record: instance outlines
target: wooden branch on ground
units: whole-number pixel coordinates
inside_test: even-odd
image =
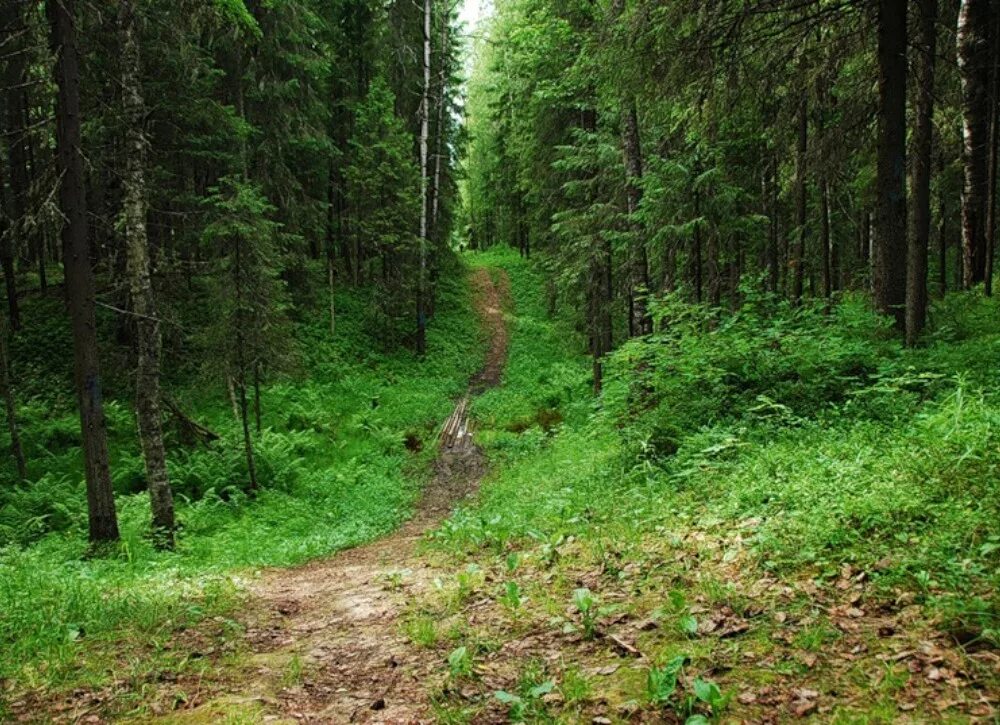
[[[195,421],[182,411],[176,402],[163,395],[162,402],[178,425],[181,440],[187,445],[193,445],[200,442],[207,446],[212,442],[221,439],[218,434]]]

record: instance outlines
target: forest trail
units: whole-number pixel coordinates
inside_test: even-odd
[[[433,479],[425,489],[412,519],[389,537],[298,568],[269,570],[251,590],[252,598],[240,620],[246,624],[246,644],[250,654],[239,673],[221,683],[203,683],[210,695],[193,701],[187,715],[169,714],[172,722],[201,722],[242,705],[262,708],[264,721],[328,723],[421,723],[430,721],[424,678],[441,665],[439,653],[415,647],[403,634],[401,618],[408,600],[426,590],[442,572],[434,571],[417,551],[422,535],[446,517],[456,502],[475,491],[487,468],[483,455],[472,442],[468,414],[470,397],[500,383],[507,352],[508,334],[503,312],[510,300],[509,278],[500,270],[495,284],[487,268],[473,272],[474,305],[491,342],[485,365],[470,381],[469,393],[461,399],[442,429]]]

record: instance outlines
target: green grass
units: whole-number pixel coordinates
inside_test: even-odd
[[[687,607],[669,603],[674,599],[742,611],[756,603],[746,589],[767,576],[794,585],[805,580],[834,594],[843,567],[866,574],[866,595],[922,605],[919,627],[976,632],[986,647],[1000,644],[1000,402],[995,385],[996,360],[1000,359],[999,304],[975,295],[956,295],[934,306],[932,331],[923,347],[906,351],[860,298],[848,298],[828,317],[820,308],[793,310],[773,299],[748,299],[747,310],[719,321],[674,299],[657,306],[665,325],[651,340],[627,343],[609,360],[604,395],[596,402],[589,393],[589,362],[561,322],[545,318],[541,280],[529,265],[504,249],[484,257],[509,272],[519,296],[506,385],[477,401],[478,435],[496,464],[475,502],[455,512],[435,533],[435,545],[457,569],[475,561],[495,582],[516,576],[528,599],[512,620],[503,587],[494,587],[495,621],[485,636],[518,640],[521,632],[566,626],[572,594],[583,577],[599,599],[606,589],[617,593],[618,610],[661,620],[655,632],[640,636],[643,652],[653,658],[687,654],[694,674],[747,653],[752,659],[734,668],[730,686],[767,681],[767,670],[752,667],[777,647],[771,636],[785,625],[755,623],[745,639],[712,641],[686,630]],[[841,632],[822,617],[792,629],[789,650],[827,655],[840,646]],[[644,683],[624,671],[590,682],[594,697],[615,702],[642,701]],[[893,700],[880,697],[852,713],[891,717],[898,715]],[[564,422],[549,433],[531,420],[541,407],[557,409]],[[787,676],[807,681],[813,671],[790,660]],[[805,607],[802,597],[778,607]],[[571,648],[563,658],[588,656]],[[565,722],[580,711],[566,707]],[[576,688],[573,677],[558,686]]]
[[[394,529],[408,514],[430,467],[437,428],[483,357],[484,343],[470,304],[470,290],[458,269],[440,292],[437,314],[429,328],[429,356],[422,362],[406,351],[386,352],[371,348],[365,327],[366,298],[348,291],[338,294],[338,335],[331,340],[322,305],[295,326],[302,361],[295,376],[266,386],[263,396],[264,431],[255,439],[264,490],[248,499],[237,425],[219,388],[192,389],[184,396],[194,417],[223,435],[211,448],[187,448],[169,439],[169,469],[177,493],[180,532],[176,553],[155,553],[147,538],[149,509],[132,418],[125,402],[112,399],[108,405],[113,465],[123,542],[99,557],[88,557],[85,502],[73,415],[56,405],[50,413],[39,397],[23,407],[24,435],[33,463],[31,483],[16,486],[6,481],[0,499],[0,590],[0,679],[11,682],[11,689],[74,686],[121,677],[129,662],[155,657],[168,669],[192,666],[161,646],[204,617],[226,614],[239,600],[242,583],[258,567],[291,565],[375,538]],[[413,452],[403,444],[406,436],[423,441],[423,451]],[[26,319],[39,311],[26,304]]]
[[[951,593],[994,593],[1000,582],[1000,401],[985,377],[1000,353],[1000,333],[981,323],[997,310],[993,301],[951,303],[936,310],[941,324],[925,348],[906,352],[885,336],[884,327],[851,300],[831,323],[819,313],[781,313],[771,322],[749,313],[706,333],[699,322],[684,330],[680,323],[648,342],[631,342],[613,356],[606,390],[599,407],[586,401],[586,362],[564,344],[558,326],[539,318],[540,287],[522,262],[506,259],[527,316],[516,321],[507,388],[486,395],[477,405],[485,431],[479,435],[492,450],[506,455],[504,468],[484,487],[477,505],[455,513],[438,537],[459,550],[487,547],[504,552],[513,542],[556,541],[570,536],[627,541],[659,527],[675,532],[690,524],[721,531],[739,521],[754,519],[752,546],[763,568],[811,568],[834,575],[844,561],[875,568],[882,584]],[[544,403],[565,410],[566,421],[558,435],[548,437],[536,426],[517,434],[505,431],[505,423]],[[672,446],[658,445],[660,435],[670,435]],[[535,305],[523,298],[534,289]]]

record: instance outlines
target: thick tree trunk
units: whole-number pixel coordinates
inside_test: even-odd
[[[432,0],[424,0],[423,39],[423,88],[420,112],[420,142],[421,200],[419,274],[416,311],[417,325],[416,352],[422,357],[426,352],[426,289],[429,218],[430,209],[428,168],[430,99],[431,87],[431,34]]]
[[[95,313],[95,291],[88,240],[83,160],[81,150],[80,75],[76,41],[75,0],[48,0],[47,7],[52,29],[52,46],[56,57],[55,78],[57,89],[57,128],[58,170],[61,180],[59,200],[64,222],[62,234],[67,299],[73,335],[75,382],[79,406],[87,488],[90,539],[94,542],[118,540],[119,533],[109,467],[106,429],[97,345]]]
[[[933,102],[936,44],[937,0],[918,0],[918,29],[916,43],[916,117],[912,140],[913,145],[911,179],[913,201],[907,259],[906,313],[906,344],[913,346],[926,325],[928,258],[931,222],[931,197],[930,188],[933,142]]]
[[[136,397],[138,428],[144,458],[151,504],[154,539],[159,546],[172,549],[174,542],[174,506],[166,465],[160,405],[160,365],[162,341],[152,284],[147,224],[146,180],[145,176],[146,142],[143,130],[144,104],[141,87],[141,66],[135,0],[120,0],[122,49],[122,100],[126,125],[126,144],[123,211],[128,273],[137,337]]]
[[[907,0],[880,0],[878,19],[879,100],[877,157],[876,206],[873,292],[877,309],[884,314],[892,314],[899,329],[905,328],[907,229],[906,168],[906,90]]]
[[[796,236],[789,265],[792,276],[791,300],[793,304],[800,304],[803,295],[804,279],[805,233],[807,218],[806,172],[807,166],[806,156],[808,145],[808,96],[803,92],[799,101],[798,116],[798,129],[796,150],[794,190],[796,209]]]
[[[989,78],[990,66],[989,21],[989,0],[963,0],[960,9],[957,38],[959,66],[962,80],[963,112],[963,150],[964,184],[962,217],[963,265],[963,286],[967,288],[984,281],[986,264],[986,222],[988,186],[989,126]]]
[[[642,190],[643,164],[639,124],[635,100],[629,99],[624,113],[623,134],[623,145],[626,175],[626,197],[628,208],[630,230],[632,235],[630,254],[630,294],[631,304],[629,325],[631,334],[646,335],[652,333],[652,325],[648,310],[647,300],[650,286],[649,280],[648,257],[642,228],[635,217],[642,200]]]

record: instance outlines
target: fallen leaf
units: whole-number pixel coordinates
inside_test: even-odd
[[[807,716],[816,710],[818,704],[814,701],[797,701],[792,703],[792,712],[798,717],[802,718]]]

